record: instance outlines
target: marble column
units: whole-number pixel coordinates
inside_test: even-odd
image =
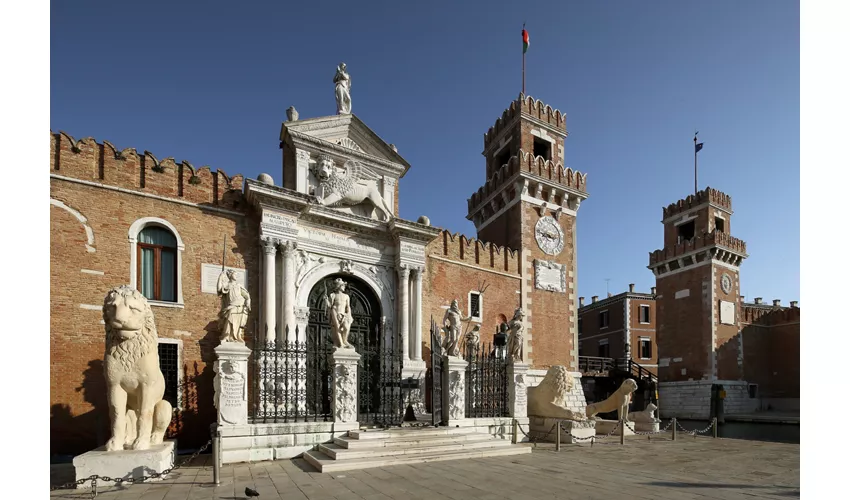
[[[281,300],[282,310],[282,319],[283,323],[281,331],[285,333],[288,326],[289,332],[285,339],[288,342],[296,340],[295,335],[296,320],[295,313],[295,256],[297,248],[297,242],[293,241],[289,241],[281,243],[281,249],[283,256],[283,288]]]
[[[400,335],[402,339],[403,362],[409,361],[409,333],[410,313],[409,300],[409,279],[410,269],[406,264],[400,264],[397,270],[400,278],[399,283],[399,299],[398,303],[399,311],[399,317]]]
[[[423,267],[416,268],[414,294],[414,309],[413,314],[414,318],[413,329],[413,340],[412,359],[418,361],[422,361],[422,318],[421,314],[422,306],[422,276],[424,269]]]
[[[264,256],[263,269],[264,273],[264,277],[263,281],[264,285],[262,317],[263,323],[263,333],[262,338],[265,343],[271,340],[275,340],[276,320],[275,289],[276,277],[275,268],[277,239],[273,238],[265,237],[262,241]]]

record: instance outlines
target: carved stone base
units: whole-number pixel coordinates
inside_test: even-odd
[[[161,444],[152,446],[147,450],[130,450],[107,452],[104,446],[75,457],[73,463],[75,469],[76,481],[94,475],[127,479],[148,476],[152,473],[160,473],[174,465],[175,453],[175,441],[166,441]],[[76,487],[80,489],[88,489],[92,486],[88,481]],[[97,486],[114,486],[114,483],[107,483],[97,479]],[[149,481],[162,480],[160,479],[150,479]]]
[[[448,421],[448,426],[460,425],[461,421],[465,420],[465,405],[466,369],[468,362],[459,357],[449,356],[444,356],[443,379],[443,412]]]
[[[222,343],[222,344],[215,348],[217,358],[213,367],[215,375],[214,380],[214,404],[217,409],[218,421],[219,425],[241,425],[247,423],[248,413],[248,361],[252,351],[242,343],[232,342]]]
[[[527,383],[528,385],[527,374],[530,365],[522,363],[511,363],[507,366],[508,382],[508,389],[509,407],[510,415],[515,418],[523,418],[527,417]]]
[[[596,434],[594,421],[585,421],[581,422],[566,420],[561,420],[561,444],[576,443],[589,443],[589,440],[581,440],[574,439],[575,437],[584,438],[588,438]],[[529,419],[529,435],[534,439],[544,442],[556,443],[556,427],[558,419],[531,416]]]
[[[331,410],[337,429],[359,429],[358,416],[358,394],[357,365],[361,357],[354,349],[346,348],[337,348],[330,355],[330,361],[333,366],[333,393],[331,401]]]

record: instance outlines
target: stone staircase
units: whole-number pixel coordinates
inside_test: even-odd
[[[496,438],[486,433],[476,432],[474,428],[441,428],[399,428],[387,430],[357,430],[349,431],[347,436],[334,438],[333,443],[319,445],[318,450],[307,451],[303,455],[303,459],[321,472],[333,472],[405,464],[472,458],[513,455],[531,453],[531,447],[511,444],[510,440]]]

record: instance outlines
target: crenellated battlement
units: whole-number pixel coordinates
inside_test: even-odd
[[[800,308],[795,306],[789,307],[783,307],[779,306],[773,307],[766,307],[763,305],[744,303],[741,306],[741,322],[746,323],[767,326],[775,326],[781,324],[796,322],[800,322]]]
[[[586,179],[587,175],[569,168],[565,169],[560,163],[556,164],[539,156],[535,157],[531,154],[520,150],[518,155],[511,157],[508,162],[500,167],[468,200],[468,208],[471,212],[494,193],[500,190],[506,182],[519,172],[526,172],[549,181],[586,193]]]
[[[212,171],[207,165],[197,168],[187,161],[176,163],[173,156],[160,160],[149,151],[139,154],[135,148],[120,149],[105,139],[102,144],[90,136],[77,140],[65,132],[51,133],[50,172],[63,176],[167,197],[182,199],[189,202],[233,208],[237,206],[242,196],[243,175],[238,174],[231,177],[221,170]]]
[[[698,249],[703,248],[719,246],[739,254],[746,254],[746,242],[721,231],[716,230],[682,242],[676,245],[662,249],[656,250],[649,253],[649,262],[650,266],[667,261],[676,257],[688,254]]]
[[[563,131],[566,136],[566,131],[565,114],[538,100],[520,93],[517,99],[513,101],[496,122],[484,135],[485,151],[492,140],[497,137],[505,128],[509,124],[516,118],[523,113],[548,124]]]
[[[513,274],[519,275],[521,267],[520,252],[513,249],[467,237],[459,233],[451,233],[447,230],[442,230],[436,239],[429,244],[429,252],[449,260],[463,263],[477,267]]]
[[[669,205],[663,209],[663,219],[665,220],[670,217],[687,211],[695,207],[705,203],[711,203],[731,211],[732,207],[731,197],[718,190],[708,187],[701,191],[697,192],[696,196],[690,195],[687,197]]]

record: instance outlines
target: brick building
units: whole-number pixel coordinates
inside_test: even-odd
[[[171,433],[182,449],[203,444],[215,419],[212,366],[218,341],[216,281],[223,265],[236,271],[252,297],[251,319],[245,332],[248,343],[271,339],[308,341],[328,326],[319,302],[323,285],[335,277],[347,280],[359,327],[366,333],[379,322],[403,341],[403,376],[423,378],[431,317],[439,321],[453,298],[481,329],[484,341],[521,306],[526,313],[524,357],[538,377],[551,365],[562,364],[574,370],[577,363],[576,251],[575,220],[581,201],[587,198],[586,175],[564,167],[565,114],[521,94],[484,136],[485,176],[483,186],[469,198],[468,218],[474,222],[479,240],[432,227],[424,216],[417,222],[398,219],[398,182],[411,167],[394,146],[383,141],[352,113],[301,119],[292,111],[280,131],[283,166],[278,185],[272,175],[262,174],[256,180],[182,162],[88,138],[78,140],[62,132],[50,132],[51,247],[51,455],[79,454],[104,443],[109,433],[102,362],[104,352],[103,297],[110,288],[128,283],[149,298],[158,330],[161,368],[166,377],[166,396],[177,410]],[[376,202],[330,204],[324,175],[346,175],[359,171]]]
[[[584,297],[579,297],[579,356],[610,358],[633,361],[657,375],[657,361],[658,351],[656,343],[656,313],[654,289],[648,294],[634,291],[634,285],[630,283],[628,291],[599,300],[595,295],[590,304],[584,304]]]

